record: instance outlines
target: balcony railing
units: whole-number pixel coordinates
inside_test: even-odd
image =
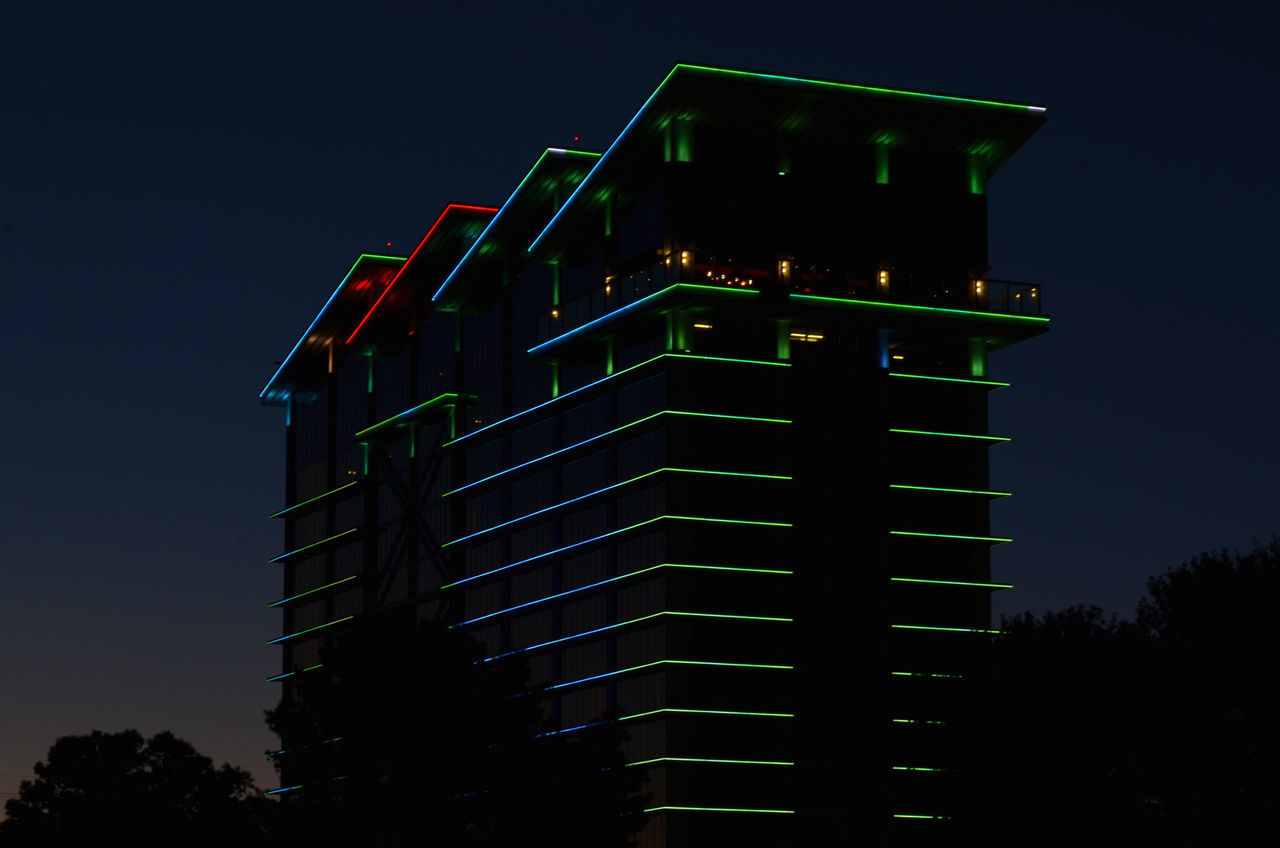
[[[539,317],[537,331],[538,343],[553,339],[678,283],[745,291],[774,292],[888,303],[919,305],[1000,314],[1039,316],[1043,312],[1040,285],[1001,280],[909,274],[885,268],[859,273],[833,264],[809,263],[786,257],[770,263],[758,261],[736,262],[726,256],[686,250],[672,252],[660,261],[628,273],[607,277],[598,289],[555,307]]]

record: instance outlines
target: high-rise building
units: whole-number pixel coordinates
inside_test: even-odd
[[[554,723],[568,733],[616,707],[629,734],[628,760],[650,770],[651,816],[643,846],[815,844],[851,832],[902,844],[938,839],[953,817],[955,692],[990,631],[990,551],[989,502],[1006,494],[988,480],[987,449],[1006,439],[989,431],[986,393],[1007,385],[987,373],[987,353],[1046,331],[1038,286],[990,278],[986,236],[987,182],[1045,118],[1040,107],[678,64],[603,154],[548,148],[500,208],[448,205],[409,257],[361,255],[261,394],[264,402],[287,407],[283,574],[283,685],[316,666],[325,641],[364,614],[442,617],[480,638],[492,655],[521,651],[550,690]]]

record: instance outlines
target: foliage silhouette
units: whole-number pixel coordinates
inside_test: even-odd
[[[18,797],[5,802],[6,820],[0,823],[0,846],[128,846],[254,844],[261,838],[268,804],[254,787],[248,773],[225,764],[216,770],[211,760],[197,752],[189,743],[165,731],[145,740],[135,729],[116,733],[94,731],[87,735],[61,737],[52,745],[45,760],[34,765],[35,779],[22,782]]]
[[[1274,541],[1245,554],[1206,553],[1150,579],[1133,621],[1105,617],[1097,607],[1078,606],[1036,617],[1028,613],[1002,620],[1004,635],[993,643],[987,672],[974,681],[966,736],[971,742],[972,779],[965,783],[964,804],[974,839],[1032,841],[1040,845],[1220,844],[1247,840],[1277,814],[1278,787],[1274,763],[1280,751],[1273,719],[1280,702],[1268,680],[1280,642],[1271,619],[1280,602],[1280,543]]]
[[[284,793],[288,831],[297,840],[352,838],[364,845],[491,845],[626,846],[643,821],[639,773],[626,767],[619,747],[626,736],[616,721],[604,721],[574,734],[549,734],[540,691],[529,684],[527,665],[516,657],[485,661],[483,647],[469,636],[428,621],[416,630],[374,619],[339,639],[319,671],[299,677],[292,696],[267,713],[268,726],[281,737],[282,750],[274,756],[284,785],[300,787]]]

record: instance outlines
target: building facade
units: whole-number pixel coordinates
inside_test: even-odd
[[[450,204],[409,257],[361,255],[262,393],[263,402],[287,407],[284,545],[280,683],[316,669],[324,642],[365,614],[441,617],[477,636],[493,656],[521,651],[550,690],[553,722],[566,733],[616,709],[629,733],[628,761],[650,771],[651,815],[640,844],[679,847],[714,839],[745,845],[791,845],[875,832],[895,845],[937,840],[955,817],[955,698],[990,629],[990,553],[989,501],[1004,495],[988,479],[988,452],[987,392],[1007,385],[987,374],[987,353],[1046,331],[1039,287],[990,279],[986,233],[987,180],[1043,122],[1043,108],[678,64],[604,154],[548,148],[500,208]]]

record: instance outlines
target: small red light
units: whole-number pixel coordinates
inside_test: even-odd
[[[389,247],[392,245],[392,242],[388,241],[387,243],[386,241],[386,246]]]
[[[574,142],[578,142],[580,139],[580,137],[578,136],[574,136],[573,139]]]

